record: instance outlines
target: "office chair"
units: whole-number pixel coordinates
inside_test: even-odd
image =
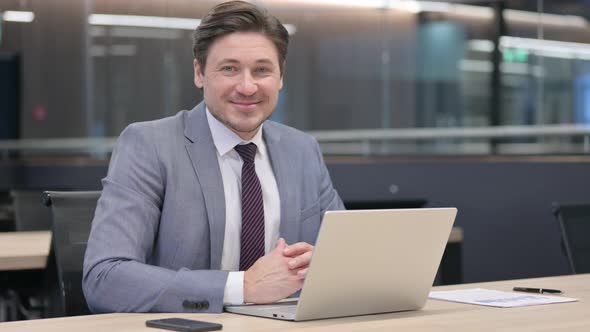
[[[590,204],[569,204],[553,203],[553,213],[559,223],[561,233],[562,243],[565,250],[572,273],[590,273]]]
[[[10,196],[9,192],[0,192],[0,232],[15,231],[14,212],[13,200]]]
[[[347,210],[362,210],[385,209],[397,209],[418,208],[422,208],[427,204],[427,200],[422,198],[404,198],[402,199],[374,200],[346,200],[343,202]]]
[[[53,312],[50,316],[64,316],[71,316],[89,314],[89,310],[83,294],[82,286],[83,268],[83,261],[92,222],[98,199],[102,193],[99,191],[59,192],[47,190],[44,194],[44,204],[51,208],[53,219],[52,230],[53,228],[52,247],[53,253],[50,257],[55,263],[60,292],[57,303],[62,307],[58,309],[52,308]],[[53,302],[56,300],[54,295]]]
[[[10,195],[13,201],[15,222],[15,231],[26,231],[49,230],[51,229],[51,222],[52,218],[51,213],[48,209],[43,206],[42,196],[43,192],[40,190],[11,190]]]

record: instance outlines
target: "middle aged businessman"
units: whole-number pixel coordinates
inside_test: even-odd
[[[267,120],[275,109],[282,83],[289,36],[282,24],[265,10],[247,2],[233,1],[214,6],[194,32],[194,83],[204,91],[204,101],[190,111],[182,111],[174,116],[154,121],[132,124],[123,131],[114,150],[95,215],[85,257],[83,288],[89,308],[94,312],[222,312],[224,304],[267,303],[282,299],[301,289],[322,217],[326,210],[343,209],[342,201],[334,189],[317,142],[310,136],[295,129]]]

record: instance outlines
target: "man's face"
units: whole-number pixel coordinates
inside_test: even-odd
[[[277,103],[279,91],[282,87],[282,82],[277,51],[272,41],[262,34],[254,32],[236,32],[224,36],[213,42],[209,50],[205,68],[201,68],[195,59],[194,64],[194,75],[195,85],[204,90],[204,100],[210,112],[219,120],[243,139],[248,140],[254,136],[260,126],[273,112]]]

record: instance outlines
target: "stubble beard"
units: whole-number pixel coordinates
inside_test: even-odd
[[[254,128],[249,129],[245,128],[241,128],[231,123],[229,119],[224,119],[219,116],[215,113],[214,112],[210,112],[216,119],[222,123],[228,128],[230,129],[236,133],[245,134],[255,134],[257,131],[266,120],[268,120],[274,111],[273,109],[273,112],[271,112],[264,118],[254,126]]]

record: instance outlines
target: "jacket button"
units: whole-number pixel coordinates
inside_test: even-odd
[[[184,308],[191,309],[197,309],[197,303],[192,301],[184,300],[182,305],[183,305]]]
[[[187,309],[200,310],[207,310],[209,307],[209,301],[195,302],[187,300],[184,300],[182,306]]]

